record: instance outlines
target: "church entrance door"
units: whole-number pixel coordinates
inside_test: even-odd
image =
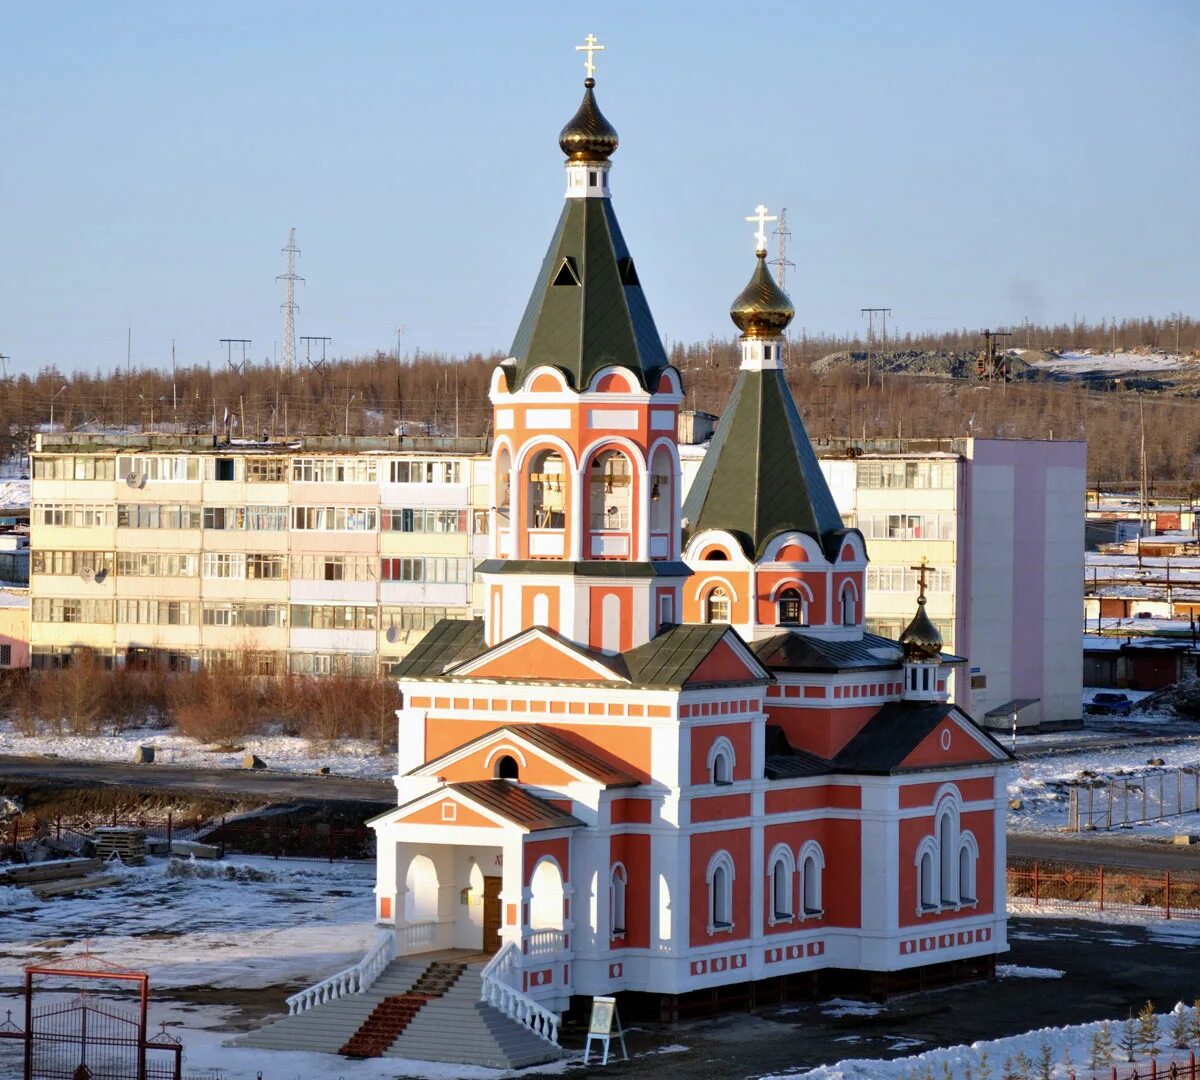
[[[502,878],[498,876],[485,876],[484,881],[483,904],[483,937],[482,950],[489,954],[497,952],[501,943],[499,933],[502,924],[501,903],[500,895],[502,884]]]

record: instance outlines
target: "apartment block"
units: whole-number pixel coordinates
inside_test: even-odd
[[[210,435],[37,435],[31,457],[30,650],[34,668],[59,666],[82,648],[108,663],[161,663],[174,668],[250,664],[263,673],[374,673],[396,663],[436,620],[478,612],[473,570],[484,549],[490,521],[487,439],[306,437],[282,443],[220,442]]]

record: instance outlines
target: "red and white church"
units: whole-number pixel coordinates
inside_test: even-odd
[[[485,618],[440,622],[400,665],[398,806],[372,821],[378,842],[377,921],[394,930],[399,956],[452,948],[503,954],[512,984],[551,1011],[567,1008],[573,996],[639,992],[665,999],[748,989],[743,984],[818,985],[826,972],[877,991],[930,978],[986,974],[1005,945],[1005,750],[946,698],[946,681],[962,659],[947,654],[919,596],[915,616],[898,643],[863,631],[866,544],[839,516],[783,374],[783,335],[794,310],[768,270],[760,206],[754,271],[730,312],[741,334],[741,371],[701,470],[683,502],[676,434],[683,384],[667,357],[613,209],[609,179],[617,135],[597,106],[589,76],[582,104],[559,138],[566,159],[567,198],[510,353],[492,376],[494,501],[490,557],[478,567],[485,593]]]

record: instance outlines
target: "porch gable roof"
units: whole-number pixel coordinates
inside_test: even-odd
[[[515,825],[526,833],[584,826],[584,822],[546,800],[532,794],[514,782],[503,780],[484,780],[447,784],[369,820],[367,825],[374,825],[387,819],[397,819],[449,798],[471,808],[500,825]],[[453,828],[455,823],[447,820],[446,825]]]

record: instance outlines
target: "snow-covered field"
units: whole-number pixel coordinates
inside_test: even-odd
[[[1051,359],[1034,361],[1033,367],[1058,374],[1081,376],[1092,374],[1107,376],[1146,373],[1162,373],[1196,369],[1196,362],[1187,357],[1169,353],[1085,352],[1066,351]]]
[[[30,484],[29,480],[11,479],[0,480],[0,508],[25,508],[30,506]]]
[[[302,738],[285,736],[253,736],[237,742],[245,749],[237,752],[219,752],[187,736],[154,729],[137,729],[104,736],[82,736],[46,734],[27,736],[17,732],[10,721],[0,721],[0,754],[23,756],[55,756],[72,760],[131,762],[138,746],[153,746],[159,763],[237,769],[245,752],[257,755],[273,770],[314,774],[321,766],[328,766],[334,775],[362,778],[388,778],[395,772],[395,754],[381,754],[373,743],[357,740],[344,740],[328,746],[317,746]]]

